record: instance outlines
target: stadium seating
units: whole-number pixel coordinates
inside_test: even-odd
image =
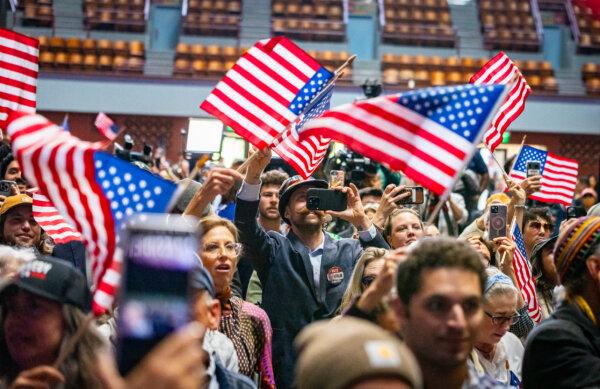
[[[24,0],[18,2],[18,9],[23,12],[22,22],[23,26],[48,27],[52,27],[54,23],[53,10],[52,6],[53,4],[52,0]]]
[[[428,46],[455,47],[455,32],[452,27],[449,8],[446,0],[385,0],[385,17],[386,23],[383,29],[382,36],[383,42],[394,44]]]
[[[144,16],[144,0],[83,0],[84,24],[87,29],[96,30],[104,30],[133,32],[144,32],[146,27],[146,22]]]
[[[235,64],[235,62],[246,49],[228,46],[221,47],[215,45],[205,46],[197,44],[191,45],[184,43],[179,43],[176,48],[176,52],[174,66],[174,75],[180,77],[192,77],[203,78],[212,77],[216,78],[220,77],[230,68]]]
[[[287,1],[277,0],[272,3],[272,35],[284,35],[291,38],[312,41],[343,41],[345,38],[345,27],[342,17],[342,2],[339,0],[316,0],[308,1],[297,0]]]
[[[585,63],[582,67],[582,78],[584,82],[586,89],[587,95],[600,96],[600,65],[592,63]]]
[[[600,53],[600,20],[594,17],[591,9],[581,2],[576,5],[573,5],[573,10],[576,18],[577,26],[575,26],[579,31],[578,52],[583,54]]]
[[[143,73],[144,57],[144,44],[139,41],[120,41],[85,39],[74,38],[50,37],[42,36],[38,38],[40,42],[40,55],[39,60],[41,71],[47,71],[58,70],[123,73],[130,74],[139,74]]]
[[[502,49],[524,51],[539,51],[541,42],[537,32],[535,23],[534,12],[529,1],[505,0],[479,0],[479,14],[485,47],[489,50],[500,50]]]
[[[183,34],[192,35],[238,36],[239,30],[241,7],[241,1],[235,0],[189,0],[188,5],[188,12],[182,21]]]
[[[382,67],[384,84],[406,88],[448,85],[468,83],[472,75],[480,69],[489,59],[483,58],[477,59],[469,57],[461,57],[417,56],[384,54],[382,58]],[[551,64],[546,61],[520,61],[514,60],[515,64],[522,72],[534,92],[557,93],[558,88]]]

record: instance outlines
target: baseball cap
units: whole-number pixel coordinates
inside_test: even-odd
[[[396,377],[410,384],[414,388],[422,388],[422,376],[415,358],[407,346],[391,334],[379,327],[367,321],[349,317],[343,317],[335,321],[314,323],[301,332],[296,339],[296,345],[298,352],[297,375],[299,388],[341,389],[368,378],[389,377]]]
[[[216,292],[212,278],[210,274],[202,264],[198,262],[198,264],[194,266],[190,273],[188,286],[190,294],[194,294],[196,292],[204,291],[208,292],[211,297],[214,298],[216,297]]]
[[[6,197],[4,202],[0,208],[0,215],[4,215],[11,209],[17,206],[26,204],[32,206],[32,202],[33,202],[32,198],[28,195],[24,194],[17,194],[19,195],[10,196]]]
[[[87,313],[91,308],[91,294],[86,284],[86,280],[83,274],[67,262],[55,258],[44,256],[39,257],[20,266],[17,276],[9,283],[4,287],[0,293],[0,301],[4,298],[6,292],[12,288],[17,288],[25,290],[35,295],[56,301],[62,304],[70,304]]]
[[[279,193],[280,196],[279,201],[279,212],[282,218],[286,223],[290,224],[288,220],[284,216],[287,205],[291,196],[294,191],[301,187],[305,187],[328,188],[328,184],[325,180],[314,179],[312,176],[307,179],[303,179],[300,175],[296,175],[285,180],[280,188]]]

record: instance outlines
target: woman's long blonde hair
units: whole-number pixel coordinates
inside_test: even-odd
[[[362,278],[365,270],[368,265],[375,260],[383,258],[388,252],[388,250],[374,247],[369,247],[364,250],[361,256],[358,260],[352,273],[350,281],[346,290],[343,296],[340,308],[340,312],[342,312],[349,308],[356,298],[360,297],[364,291],[363,292]]]

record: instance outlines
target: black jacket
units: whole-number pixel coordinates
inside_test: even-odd
[[[591,322],[580,309],[577,305],[564,302],[549,318],[531,332],[526,345],[522,369],[523,385],[524,389],[535,388],[579,388],[600,387],[600,329]]]
[[[335,240],[325,233],[320,275],[320,287],[316,290],[313,278],[313,272],[308,249],[291,231],[287,236],[271,231],[267,233],[256,222],[259,201],[245,201],[238,198],[236,208],[235,223],[240,232],[240,241],[244,244],[245,255],[252,260],[253,266],[257,272],[263,288],[262,308],[268,313],[273,329],[273,367],[278,388],[287,388],[293,386],[295,357],[293,342],[297,334],[307,325],[314,321],[333,317],[338,308],[356,262],[361,255],[363,247],[371,246],[389,248],[382,236],[378,233],[375,238],[367,242],[350,239]]]

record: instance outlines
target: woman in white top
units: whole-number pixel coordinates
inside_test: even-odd
[[[484,318],[479,336],[476,343],[473,358],[475,368],[506,385],[518,387],[521,379],[521,366],[524,348],[519,339],[509,331],[510,326],[521,319],[517,311],[518,303],[518,292],[510,278],[495,268],[488,268],[488,277],[484,293]]]

